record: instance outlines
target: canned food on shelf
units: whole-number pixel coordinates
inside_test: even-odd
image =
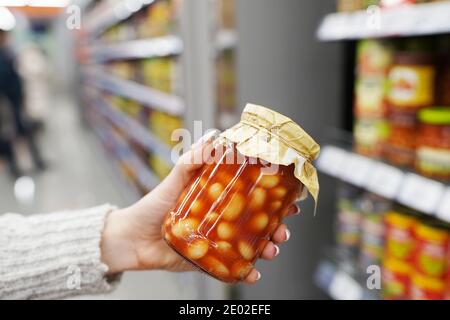
[[[400,260],[392,259],[388,259],[383,262],[382,277],[382,295],[384,299],[389,300],[405,300],[409,298],[410,294],[410,277],[411,269],[410,265],[406,262]]]
[[[440,279],[432,278],[424,276],[418,273],[414,273],[411,279],[411,283],[410,296],[411,300],[444,300],[446,291],[446,284],[444,280]]]
[[[443,280],[447,277],[448,257],[450,236],[449,225],[430,219],[421,221],[421,223],[416,225],[414,232],[416,241],[414,257],[414,265],[416,272],[426,277],[438,278]]]
[[[395,259],[408,262],[412,262],[413,260],[415,244],[414,229],[419,220],[413,215],[407,215],[402,212],[392,211],[386,214],[385,219],[386,232],[385,239],[386,243],[385,246],[385,258]]]
[[[361,221],[362,217],[359,204],[360,200],[361,190],[351,185],[342,183],[338,190],[337,214],[336,229],[336,238],[338,246],[355,254],[359,249],[361,237]]]
[[[371,193],[367,193],[363,198],[361,204],[362,219],[361,228],[361,243],[359,260],[362,270],[365,271],[369,266],[376,265],[380,265],[384,252],[384,239],[385,233],[384,216],[391,208],[392,202]]]

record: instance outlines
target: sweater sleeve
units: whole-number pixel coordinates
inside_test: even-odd
[[[100,242],[106,216],[115,208],[109,205],[104,205],[99,207],[81,211],[71,211],[26,217],[14,214],[7,214],[0,217],[0,299],[56,299],[79,295],[105,293],[112,291],[120,276],[111,279],[106,277],[108,267],[101,262]]]

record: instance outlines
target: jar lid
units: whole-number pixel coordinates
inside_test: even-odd
[[[249,157],[258,158],[273,164],[287,166],[295,164],[294,176],[303,184],[314,199],[317,205],[319,190],[319,184],[316,170],[312,163],[318,156],[320,152],[320,146],[297,124],[289,118],[270,109],[258,105],[248,104],[244,110],[240,122],[236,125],[222,133],[218,141],[227,140],[236,143],[237,150],[242,154]]]
[[[427,64],[432,65],[435,63],[435,55],[431,53],[427,52],[420,52],[408,51],[406,52],[399,52],[395,54],[394,59],[394,66],[395,64],[406,65],[423,65]]]
[[[419,112],[419,119],[424,123],[438,125],[450,125],[450,107],[433,107],[435,108],[430,108],[424,109]]]

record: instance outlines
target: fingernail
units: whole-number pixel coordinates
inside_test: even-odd
[[[258,270],[257,272],[257,276],[256,281],[257,281],[261,279],[261,274]]]
[[[284,241],[288,241],[289,240],[291,236],[291,233],[287,228],[285,232],[286,234],[286,240]]]
[[[276,245],[274,245],[275,249],[275,257],[279,255],[280,251],[280,248]]]
[[[196,147],[211,140],[217,135],[221,132],[215,128],[214,130],[210,131],[201,137],[197,142],[193,144],[193,147]]]

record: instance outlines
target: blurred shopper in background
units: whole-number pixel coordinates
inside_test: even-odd
[[[25,139],[29,147],[36,168],[42,170],[46,167],[36,144],[32,128],[26,119],[24,112],[24,98],[23,83],[15,66],[14,56],[8,48],[7,44],[8,36],[7,32],[0,30],[0,96],[3,102],[0,108],[8,108],[12,115],[14,123],[14,130],[16,135]],[[11,138],[0,138],[0,152],[5,153],[10,165],[11,173],[15,176],[20,176],[21,173],[12,150],[13,150]]]
[[[8,163],[9,167],[10,170],[13,176],[16,177],[20,176],[20,173],[18,168],[17,165],[12,146],[11,140],[7,138],[0,136],[0,155],[3,155],[6,159]]]
[[[31,41],[25,45],[17,58],[17,64],[19,73],[23,80],[24,100],[24,108],[30,122],[32,122],[33,128],[42,127],[48,110],[49,102],[49,84],[50,78],[48,70],[50,68],[48,59],[43,49],[35,41]]]

